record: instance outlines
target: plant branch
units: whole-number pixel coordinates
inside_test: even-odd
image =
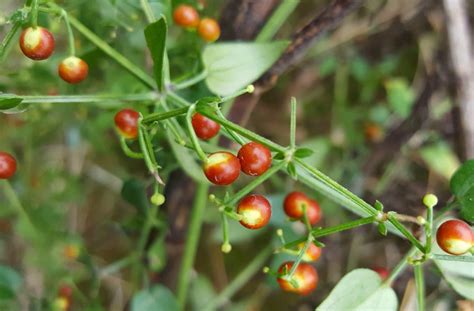
[[[417,306],[419,311],[424,311],[425,309],[425,289],[423,273],[423,266],[422,264],[418,264],[414,266],[414,273],[417,292],[417,302],[418,302]]]

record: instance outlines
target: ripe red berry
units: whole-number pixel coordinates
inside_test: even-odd
[[[302,260],[303,260],[307,262],[314,262],[318,260],[320,258],[321,254],[321,248],[317,246],[313,243],[311,243],[302,258]],[[305,244],[304,242],[303,242],[298,245],[298,249],[299,251],[303,249]]]
[[[237,157],[232,154],[228,152],[216,152],[208,156],[207,162],[203,165],[204,172],[209,181],[217,185],[228,185],[235,181],[239,177],[240,171],[240,163]]]
[[[21,49],[25,56],[31,59],[36,60],[44,60],[50,57],[54,50],[55,44],[54,38],[52,34],[46,29],[42,27],[29,27],[24,29],[20,36],[19,44]]]
[[[272,160],[271,153],[269,149],[262,145],[255,142],[251,142],[246,144],[241,147],[238,153],[238,157],[240,161],[242,171],[248,175],[254,176],[258,176],[264,173],[271,166]]]
[[[220,128],[220,124],[219,124],[208,118],[199,113],[195,113],[192,118],[192,125],[195,132],[198,137],[204,140],[207,140],[213,138],[219,132]]]
[[[437,242],[441,249],[450,254],[455,255],[461,255],[469,251],[473,247],[474,241],[474,235],[470,226],[466,223],[460,220],[454,219],[445,222],[438,228],[436,236]]]
[[[181,5],[180,5],[174,10],[173,15],[173,19],[176,24],[182,27],[187,28],[196,28],[199,24],[200,20],[198,12],[191,6],[183,4]]]
[[[240,223],[245,227],[251,229],[259,229],[265,226],[269,221],[271,217],[271,205],[269,201],[263,196],[259,195],[248,195],[241,200],[237,208],[237,213],[242,216]]]
[[[200,22],[197,30],[200,37],[207,42],[211,42],[215,41],[219,38],[220,34],[220,27],[216,20],[211,18],[205,18],[200,21]]]
[[[382,267],[376,267],[372,268],[372,270],[378,273],[382,280],[384,280],[388,277],[390,273],[386,268]]]
[[[307,197],[304,193],[295,191],[288,194],[284,201],[284,210],[287,216],[294,219],[303,219],[304,215],[303,212],[303,208],[306,207],[306,213],[308,217],[310,224],[314,225],[316,223],[321,219],[322,215],[319,205],[316,201],[311,199]]]
[[[121,110],[117,112],[114,119],[116,127],[119,133],[124,137],[128,139],[135,139],[138,135],[138,122],[139,114],[136,110],[126,108]]]
[[[16,161],[14,157],[8,153],[0,151],[0,179],[8,179],[10,178],[14,175],[16,171],[17,165]]]
[[[61,62],[58,67],[58,73],[61,78],[65,81],[71,84],[75,84],[81,82],[87,77],[89,68],[86,62],[79,58],[74,56],[70,56]]]
[[[72,288],[68,285],[64,284],[60,286],[58,290],[58,296],[62,297],[67,298],[69,299],[72,295]]]
[[[301,262],[296,269],[296,270],[292,277],[293,283],[284,279],[283,277],[278,277],[277,280],[281,288],[285,291],[293,292],[302,295],[307,295],[313,291],[317,287],[318,281],[318,275],[316,269],[311,265],[307,263]],[[295,262],[286,262],[281,265],[278,271],[281,274],[285,273],[286,270],[287,274],[291,269],[294,263]]]

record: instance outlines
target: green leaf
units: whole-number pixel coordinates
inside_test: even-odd
[[[192,306],[192,310],[203,310],[207,303],[215,298],[216,294],[212,284],[205,276],[198,275],[191,283],[190,292],[190,301]]]
[[[314,153],[314,151],[308,148],[300,148],[295,151],[294,156],[300,158],[306,158],[310,156]]]
[[[296,180],[297,178],[296,168],[293,162],[289,162],[287,166],[287,171],[288,173],[292,178]]]
[[[8,266],[0,265],[0,299],[10,299],[15,297],[16,293],[20,287],[22,282],[21,276],[14,270]]]
[[[389,79],[385,84],[386,89],[388,102],[395,113],[404,118],[408,117],[411,111],[414,102],[415,96],[413,91],[408,84],[407,80],[400,78]]]
[[[159,92],[164,90],[164,67],[166,48],[167,26],[165,18],[161,17],[160,19],[153,23],[147,26],[144,31],[147,44],[151,54],[154,64],[153,69]]]
[[[161,285],[156,285],[150,289],[142,290],[135,294],[132,299],[131,306],[131,311],[171,311],[178,310],[178,305],[176,299],[172,293],[169,289]]]
[[[123,183],[121,194],[124,199],[133,206],[137,209],[140,214],[145,215],[147,211],[148,207],[148,199],[146,195],[146,189],[144,184],[140,181],[136,179],[129,179]]]
[[[378,230],[381,235],[386,236],[387,234],[387,230],[388,232],[387,226],[383,223],[379,223],[378,226]]]
[[[274,157],[272,158],[276,160],[281,160],[285,159],[285,154],[281,152],[277,152],[279,153],[276,153]]]
[[[436,264],[440,270],[444,278],[452,287],[455,291],[464,297],[473,301],[474,297],[474,292],[472,289],[474,285],[474,270],[472,266],[473,264],[469,262],[446,261],[444,260],[434,260]],[[433,253],[446,255],[435,242],[433,245]],[[446,218],[439,222],[440,223],[445,222]]]
[[[466,220],[472,222],[474,221],[474,160],[469,160],[462,164],[462,165],[453,175],[450,182],[450,187],[452,192],[456,197],[459,201],[462,207],[461,212],[461,216]]]
[[[374,206],[378,211],[382,211],[384,210],[384,206],[383,205],[380,201],[376,200]]]
[[[12,94],[13,95],[7,94],[4,94],[0,95],[0,111],[5,110],[11,109],[19,105],[23,100],[21,97],[18,97]]]
[[[203,53],[203,61],[208,73],[206,80],[207,85],[212,92],[219,95],[228,95],[242,89],[256,80],[275,62],[287,46],[289,42],[283,41],[278,41],[267,43],[219,43],[210,45],[206,47]]]
[[[382,310],[386,311],[393,310],[397,310],[398,304],[397,297],[393,289],[386,285],[382,285],[382,281],[379,275],[374,271],[367,269],[356,269],[344,276],[323,302],[316,310],[361,310]]]
[[[160,238],[155,241],[150,248],[148,252],[148,258],[150,269],[155,272],[157,272],[161,271],[164,267],[166,263],[166,257],[165,240],[164,242],[165,235],[161,235]]]
[[[422,158],[427,164],[429,168],[439,175],[449,180],[459,166],[460,164],[458,159],[456,155],[449,146],[449,145],[442,141],[437,143],[424,147],[419,151]]]

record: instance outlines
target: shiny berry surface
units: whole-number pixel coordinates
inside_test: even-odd
[[[307,263],[301,262],[296,269],[292,279],[295,284],[292,284],[292,282],[286,280],[282,277],[276,278],[281,288],[285,291],[296,293],[302,295],[307,295],[317,288],[318,280],[319,280],[317,272],[315,268],[311,265]],[[288,274],[295,262],[286,262],[281,265],[278,271],[281,274],[287,272]]]
[[[316,261],[320,258],[321,254],[321,248],[317,246],[313,243],[311,243],[302,258],[302,260],[303,260],[307,262],[314,262]],[[302,250],[304,248],[305,244],[304,242],[298,245],[298,250]]]
[[[123,109],[116,113],[114,119],[116,127],[120,135],[128,139],[135,139],[138,135],[138,123],[139,113],[132,109],[127,108]]]
[[[0,152],[0,179],[8,179],[12,177],[15,173],[17,168],[17,164],[15,159],[11,154],[4,152]]]
[[[207,162],[204,164],[203,168],[205,175],[211,183],[218,185],[228,185],[232,183],[239,177],[240,173],[240,163],[237,157],[232,154],[228,152],[217,152],[208,156]]]
[[[270,203],[264,196],[258,195],[248,195],[241,200],[237,208],[237,212],[242,218],[239,222],[245,227],[251,229],[259,229],[267,225],[270,220],[272,212]]]
[[[211,18],[205,18],[200,21],[200,22],[197,30],[200,37],[207,42],[213,42],[217,40],[220,36],[220,27],[216,20]]]
[[[65,285],[61,285],[58,290],[58,296],[66,298],[70,298],[72,295],[72,289],[69,285],[63,284]]]
[[[322,213],[318,203],[314,200],[307,197],[304,193],[295,191],[290,193],[285,197],[284,204],[284,210],[286,215],[291,218],[303,220],[304,215],[303,212],[306,206],[306,213],[308,217],[309,222],[313,225],[319,221],[322,217]]]
[[[55,44],[54,38],[52,34],[46,29],[42,27],[28,27],[22,31],[19,42],[20,48],[25,56],[31,59],[36,60],[44,60],[50,57],[54,50]]]
[[[241,147],[238,153],[238,157],[240,161],[242,171],[248,175],[254,176],[258,176],[264,173],[271,166],[272,160],[271,153],[269,149],[262,145],[255,142],[251,142],[246,144]]]
[[[469,251],[473,247],[474,239],[474,235],[471,228],[468,224],[460,220],[454,219],[444,222],[438,229],[436,235],[437,242],[441,249],[450,254],[455,255],[461,255]]]
[[[74,56],[70,56],[61,62],[58,67],[58,73],[61,78],[68,83],[73,84],[79,83],[85,79],[88,74],[89,68],[86,62],[79,58]]]
[[[176,8],[173,13],[173,19],[176,24],[182,27],[187,28],[196,28],[199,24],[200,20],[198,12],[193,7],[188,5],[183,4],[176,7]]]
[[[195,113],[192,118],[192,125],[194,130],[196,134],[200,139],[207,140],[212,138],[217,135],[220,129],[220,124],[219,124],[208,118],[199,113]]]

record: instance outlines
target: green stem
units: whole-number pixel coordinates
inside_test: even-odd
[[[257,42],[263,42],[270,41],[278,31],[281,27],[288,19],[289,15],[293,12],[299,3],[299,0],[283,0],[267,22],[258,35],[256,39]]]
[[[414,271],[415,281],[417,292],[418,310],[420,311],[424,311],[425,309],[425,289],[423,273],[423,266],[420,264],[418,264],[414,266]]]
[[[142,122],[147,125],[154,122],[164,120],[178,116],[183,115],[185,115],[188,111],[189,107],[181,107],[183,108],[179,108],[172,110],[164,112],[154,113],[150,114],[145,117],[144,117]]]
[[[277,172],[287,164],[283,161],[280,162],[274,165],[264,173],[256,178],[254,179],[243,188],[232,196],[225,204],[226,205],[234,206],[232,205],[234,205],[247,194],[269,178],[274,174]]]
[[[192,78],[189,79],[179,83],[175,84],[173,87],[174,90],[179,90],[187,88],[200,82],[206,78],[208,74],[207,70],[203,70],[202,72]]]
[[[190,137],[193,146],[201,161],[205,163],[207,162],[207,157],[200,145],[197,137],[192,125],[192,117],[195,111],[196,107],[194,103],[193,105],[189,106],[186,116],[186,122],[188,133]]]
[[[393,283],[393,282],[406,267],[408,264],[408,259],[416,253],[417,249],[416,247],[412,247],[405,255],[399,263],[393,269],[388,277],[383,283],[389,286]]]
[[[152,23],[157,20],[156,19],[156,18],[150,5],[148,1],[149,0],[140,0],[140,3],[143,10],[147,19],[148,23]]]
[[[3,40],[0,46],[0,63],[2,63],[6,55],[7,51],[11,45],[12,41],[14,38],[17,32],[20,28],[20,22],[19,24],[18,22],[13,24],[12,28],[10,30],[6,35]]]
[[[371,217],[361,218],[356,220],[339,225],[322,229],[320,228],[316,228],[311,230],[312,235],[315,239],[335,233],[343,231],[348,230],[364,225],[376,222],[376,216],[369,216]],[[301,243],[306,241],[306,237],[304,237],[285,244],[281,248],[291,248],[296,246]]]
[[[242,270],[240,272],[238,276],[232,280],[226,288],[210,301],[207,304],[203,309],[203,310],[207,311],[211,310],[215,310],[221,306],[227,301],[243,287],[261,268],[265,263],[271,254],[273,249],[271,244],[269,244]]]
[[[158,93],[153,92],[148,93],[134,94],[105,94],[83,95],[70,95],[48,96],[18,96],[23,99],[22,103],[32,104],[41,103],[98,103],[102,102],[106,100],[112,100],[129,102],[152,101],[159,99]],[[2,96],[0,94],[0,99]]]
[[[288,274],[284,277],[288,280],[291,280],[304,255],[308,249],[313,240],[313,235],[312,237],[311,233],[308,233],[308,236],[304,246],[300,251]]]
[[[168,92],[167,94],[167,98],[170,98],[181,107],[186,107],[191,105],[191,103],[177,94],[173,92]]]
[[[204,213],[206,207],[209,185],[201,182],[197,187],[196,193],[191,216],[190,217],[190,222],[187,234],[187,238],[180,270],[178,278],[177,291],[177,298],[180,310],[184,310],[186,302],[187,292],[189,285],[189,279],[191,268],[192,268],[195,256],[197,250]]]
[[[235,141],[241,145],[243,145],[245,144],[245,140],[239,135],[233,131],[228,129],[229,128],[224,127],[224,128],[226,131]],[[226,119],[226,118],[220,109],[217,109],[216,112],[216,114],[220,117],[224,119]]]
[[[63,9],[62,8],[61,15],[65,22],[67,30],[68,37],[69,51],[70,56],[75,56],[76,53],[75,48],[75,43],[74,36],[70,23],[68,16],[68,13]]]
[[[38,24],[37,22],[38,18],[38,4],[39,0],[33,0],[32,2],[31,17],[31,21],[32,27],[36,29]]]
[[[401,233],[416,247],[422,252],[425,253],[425,247],[414,237],[412,233],[407,230],[398,220],[396,217],[396,213],[394,212],[388,212],[387,215],[389,222],[393,224],[398,230]]]
[[[139,283],[140,276],[142,273],[143,266],[144,266],[142,261],[144,257],[144,255],[146,248],[146,244],[149,234],[151,230],[156,224],[155,218],[158,208],[156,205],[152,205],[147,214],[145,223],[142,230],[138,243],[137,250],[137,255],[135,258],[135,263],[132,269],[132,272],[135,288],[140,288]]]
[[[286,148],[277,144],[270,140],[252,132],[252,131],[246,129],[232,122],[218,116],[213,112],[206,109],[198,109],[201,107],[197,107],[198,112],[210,119],[218,123],[227,128],[236,132],[249,140],[258,142],[263,145],[264,145],[273,150],[279,152],[285,152]]]
[[[144,157],[143,153],[138,153],[131,150],[128,145],[125,138],[121,136],[120,139],[120,144],[123,151],[128,157],[135,159],[143,159]]]
[[[142,123],[142,119],[140,116],[138,123],[138,139],[139,143],[144,159],[146,165],[149,171],[155,178],[158,183],[163,184],[163,182],[160,177],[158,173],[158,166],[148,132],[144,125]]]
[[[373,207],[341,185],[317,169],[312,167],[301,159],[295,158],[294,161],[300,166],[315,177],[317,179],[336,191],[347,199],[351,201],[364,210],[367,214],[376,216],[379,212]]]
[[[126,257],[118,260],[114,262],[99,270],[98,274],[101,277],[107,276],[115,273],[121,270],[131,264],[135,262],[136,262],[136,258],[133,256],[128,256]]]
[[[293,96],[291,99],[291,108],[290,127],[290,148],[293,150],[295,148],[296,144],[296,107],[297,103],[295,98]]]
[[[474,263],[474,256],[456,256],[448,255],[436,254],[432,254],[432,259],[435,260],[451,261],[464,262],[470,262]]]
[[[223,233],[223,245],[230,244],[229,240],[228,227],[228,222],[227,215],[225,212],[221,212],[222,229]]]
[[[99,37],[91,31],[75,18],[69,15],[69,20],[72,26],[75,28],[84,36],[106,54],[112,58],[123,67],[130,72],[140,80],[148,87],[153,90],[156,86],[156,83],[154,79],[143,71],[143,70],[134,64],[127,58],[114,49],[106,42]]]
[[[430,254],[431,252],[432,246],[432,242],[433,222],[433,207],[431,206],[432,207],[427,207],[427,219],[425,225],[426,244],[425,249],[426,254]]]
[[[33,230],[36,230],[36,228],[32,222],[31,219],[23,206],[20,201],[16,193],[12,187],[9,181],[3,181],[3,186],[5,195],[10,203],[15,209],[17,212],[19,217],[25,221]]]

